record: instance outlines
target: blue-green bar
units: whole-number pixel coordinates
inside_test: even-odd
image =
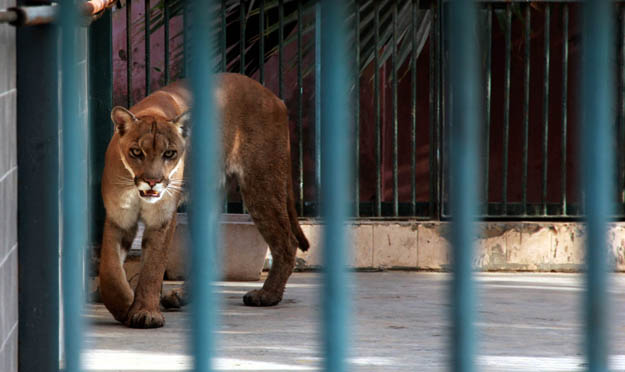
[[[346,271],[347,253],[347,237],[344,223],[350,211],[349,192],[351,183],[350,140],[349,89],[348,48],[344,17],[346,7],[343,1],[331,0],[323,0],[321,4],[321,93],[322,167],[322,214],[325,222],[323,260],[324,269],[323,282],[323,346],[325,371],[339,372],[347,371],[346,359],[348,344],[348,327],[349,311],[348,276]]]
[[[65,372],[80,372],[80,358],[82,342],[83,278],[83,250],[86,246],[87,214],[86,137],[86,123],[81,122],[80,117],[86,117],[84,107],[79,107],[79,103],[87,103],[86,92],[79,91],[78,78],[78,56],[83,54],[78,50],[84,45],[77,39],[77,33],[84,31],[78,29],[78,4],[74,1],[64,1],[60,3],[61,49],[61,60],[62,144],[63,152],[62,165],[63,172],[62,209],[62,268],[63,312],[65,359]]]
[[[215,47],[211,37],[210,22],[218,14],[212,14],[211,9],[220,8],[211,1],[194,0],[190,2],[189,21],[194,33],[190,40],[190,80],[195,104],[192,113],[191,159],[192,163],[190,188],[191,192],[189,210],[192,246],[191,255],[191,275],[192,347],[195,371],[202,372],[213,370],[212,360],[215,352],[215,331],[218,321],[218,299],[213,284],[218,276],[218,234],[217,225],[221,206],[217,191],[218,186],[215,182],[219,177],[218,164],[221,152],[219,139],[218,119],[219,115],[213,102],[213,94],[214,76],[209,68],[214,60]]]
[[[451,165],[450,202],[452,221],[453,265],[452,312],[453,327],[452,336],[452,370],[458,372],[469,372],[474,370],[475,333],[473,324],[475,309],[475,294],[472,276],[472,245],[475,237],[473,219],[476,214],[478,194],[477,189],[478,181],[475,177],[478,173],[477,158],[480,107],[479,102],[478,41],[475,33],[476,27],[476,11],[471,0],[455,0],[450,2],[450,20],[448,24],[450,28],[450,64],[452,104],[451,125]]]
[[[582,131],[580,147],[582,151],[582,184],[586,200],[587,232],[587,266],[585,304],[585,314],[586,336],[585,340],[588,368],[590,372],[607,372],[607,306],[606,279],[607,265],[606,222],[612,210],[613,194],[611,178],[613,171],[613,155],[611,137],[611,127],[614,123],[613,108],[613,48],[612,35],[614,31],[611,11],[614,5],[610,0],[595,0],[585,2],[583,12],[583,48]]]

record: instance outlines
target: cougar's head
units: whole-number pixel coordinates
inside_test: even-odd
[[[153,203],[161,199],[165,193],[173,194],[181,191],[183,180],[175,176],[180,166],[184,166],[184,157],[188,139],[187,135],[190,113],[187,112],[172,120],[165,120],[157,117],[145,116],[137,117],[126,109],[118,106],[112,109],[111,116],[116,132],[119,136],[119,148],[121,160],[133,179],[126,183],[132,182],[143,200]]]

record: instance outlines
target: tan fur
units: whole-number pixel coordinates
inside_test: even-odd
[[[191,104],[191,96],[185,82],[176,82],[148,96],[130,109],[114,108],[111,116],[116,128],[107,150],[102,183],[102,193],[107,214],[104,230],[100,269],[100,285],[103,302],[117,320],[129,326],[142,328],[159,327],[165,323],[159,308],[160,294],[169,246],[175,230],[175,211],[183,199],[184,165],[188,143],[188,111]],[[291,178],[289,136],[287,110],[283,102],[270,91],[252,79],[239,74],[219,74],[215,95],[222,119],[223,168],[225,175],[237,178],[244,201],[256,225],[269,246],[273,257],[273,266],[262,289],[251,291],[244,296],[244,304],[254,306],[272,306],[281,301],[287,280],[293,270],[297,246],[304,250],[308,249],[308,243],[297,220]],[[140,220],[146,225],[142,246],[144,259],[136,290],[130,288],[122,267],[123,261],[137,230],[137,225]],[[176,159],[164,159],[172,150],[176,151]],[[160,191],[158,199],[149,195],[155,194]]]

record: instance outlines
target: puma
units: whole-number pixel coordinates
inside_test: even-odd
[[[117,321],[134,328],[150,328],[164,326],[164,317],[160,310],[161,292],[168,251],[176,225],[176,210],[184,199],[184,175],[191,135],[190,120],[191,93],[185,82],[178,81],[153,93],[129,109],[118,107],[112,109],[111,116],[115,130],[107,149],[102,180],[102,194],[106,211],[99,272],[101,299]],[[251,78],[237,74],[226,73],[217,75],[215,102],[220,111],[224,174],[237,180],[246,206],[256,226],[269,246],[273,259],[273,265],[262,288],[246,293],[243,298],[245,304],[251,306],[270,306],[278,304],[282,299],[286,283],[294,268],[297,247],[305,251],[309,244],[299,224],[296,213],[290,165],[290,146],[287,110],[283,102],[270,91]],[[136,233],[139,220],[145,225],[142,247],[142,265],[135,291],[130,287],[122,265]]]

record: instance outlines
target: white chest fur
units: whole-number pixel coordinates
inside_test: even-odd
[[[137,224],[139,220],[143,221],[147,227],[159,228],[166,222],[170,220],[177,207],[177,203],[175,199],[166,194],[159,200],[155,202],[149,202],[142,199],[135,188],[119,193],[113,208],[107,208],[107,213],[108,217],[115,221],[116,224],[125,229],[129,229]]]

